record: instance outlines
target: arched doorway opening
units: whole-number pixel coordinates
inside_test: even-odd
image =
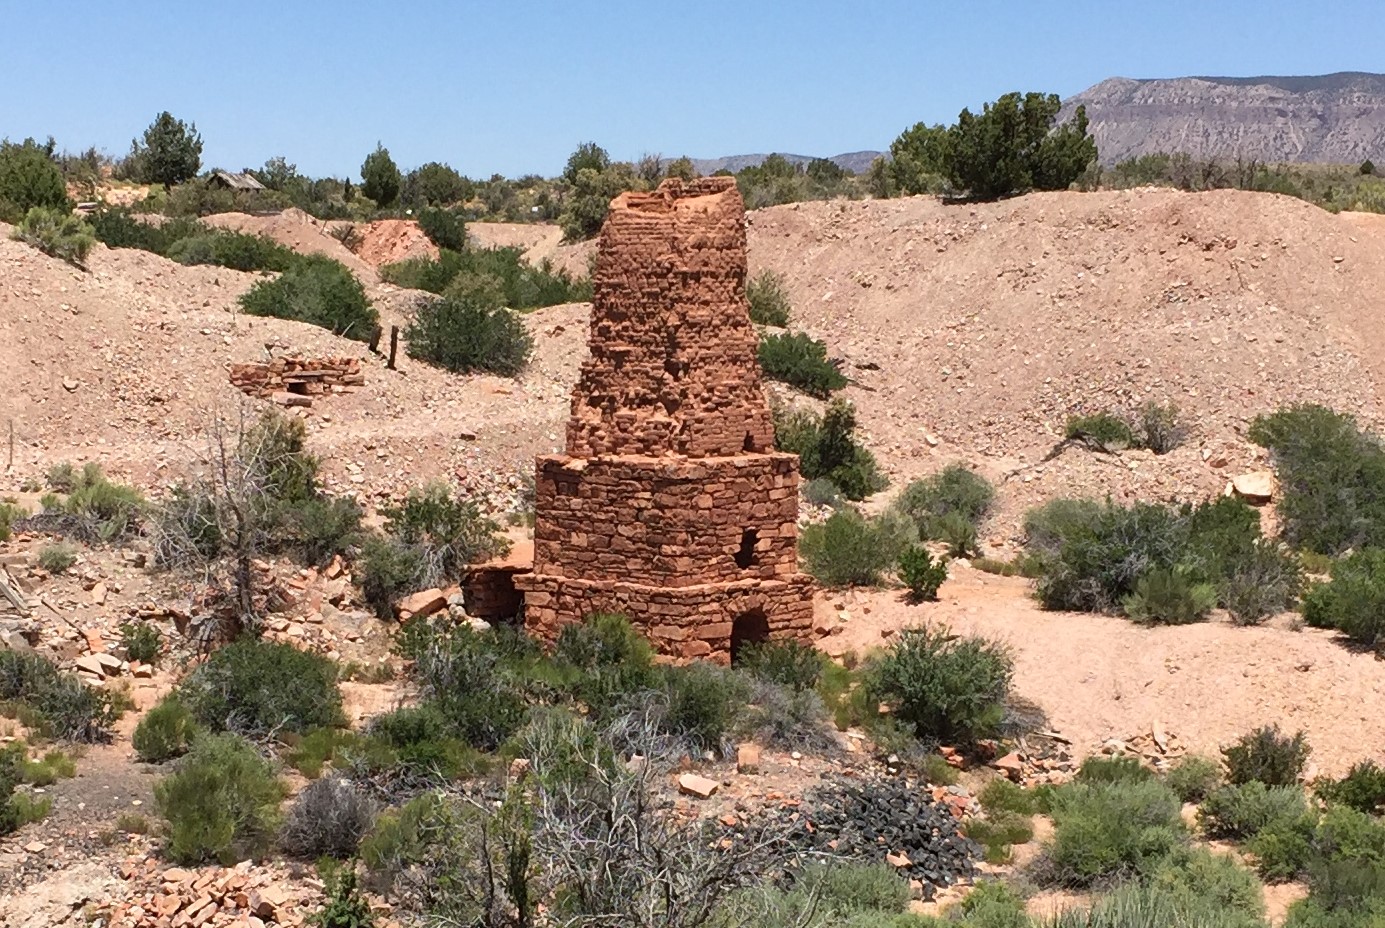
[[[754,609],[741,614],[735,618],[732,625],[730,650],[731,662],[734,666],[741,659],[743,648],[748,645],[769,640],[769,627],[767,617],[762,609]]]

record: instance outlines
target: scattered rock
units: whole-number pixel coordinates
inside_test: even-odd
[[[678,776],[678,788],[681,793],[701,799],[708,799],[719,791],[719,783],[696,774],[687,773]]]

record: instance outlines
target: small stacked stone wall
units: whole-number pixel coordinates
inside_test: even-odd
[[[239,363],[230,365],[230,380],[232,385],[251,396],[272,399],[285,405],[310,406],[313,397],[337,393],[352,392],[366,383],[359,358],[345,357],[311,358],[295,357],[281,357],[267,363]]]

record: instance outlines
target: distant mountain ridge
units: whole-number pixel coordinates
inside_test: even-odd
[[[1167,79],[1109,78],[1067,100],[1059,119],[1067,119],[1079,104],[1085,106],[1103,163],[1110,164],[1133,157],[1162,152],[1180,152],[1199,157],[1255,159],[1266,162],[1358,163],[1368,159],[1385,160],[1385,74],[1342,72],[1317,76],[1190,77]]]
[[[719,170],[728,170],[735,174],[744,168],[758,166],[768,157],[770,153],[757,153],[725,156],[717,158],[703,159],[694,158],[690,159],[696,171],[704,175],[709,175]],[[867,170],[874,159],[883,153],[877,151],[857,151],[830,156],[826,159],[853,173],[862,173]],[[805,165],[818,157],[778,152],[780,156],[795,164]]]

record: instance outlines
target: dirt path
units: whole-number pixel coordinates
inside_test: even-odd
[[[1257,726],[1275,723],[1292,732],[1303,728],[1313,749],[1309,772],[1338,775],[1363,758],[1385,759],[1385,663],[1347,648],[1331,633],[1312,629],[1292,630],[1287,615],[1259,628],[1236,628],[1223,618],[1196,625],[1145,629],[1118,617],[1042,611],[1032,597],[1029,582],[955,566],[936,604],[908,605],[897,591],[862,591],[819,597],[820,621],[837,622],[838,602],[850,616],[841,633],[823,640],[832,654],[853,650],[861,654],[886,644],[896,630],[925,622],[944,622],[960,633],[985,635],[1008,643],[1015,653],[1015,691],[1045,709],[1054,728],[1073,740],[1079,752],[1090,752],[1112,737],[1123,739],[1148,731],[1156,720],[1194,751],[1215,755],[1219,747]]]

